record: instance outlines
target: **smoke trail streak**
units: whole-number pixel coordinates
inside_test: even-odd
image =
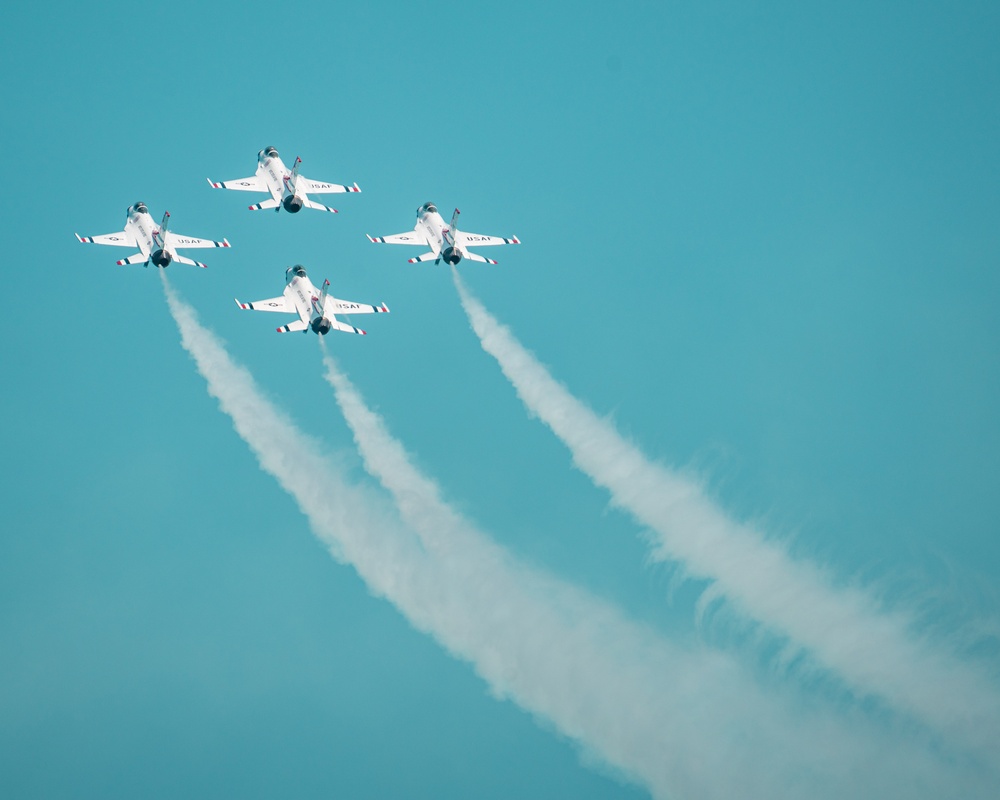
[[[535,609],[539,619],[525,622],[514,617],[520,612],[518,598],[494,592],[495,614],[507,618],[502,631],[490,631],[478,621],[475,609],[455,590],[459,576],[429,557],[417,540],[386,512],[384,498],[349,483],[319,454],[317,444],[304,436],[261,393],[251,375],[233,362],[217,338],[199,324],[193,310],[178,297],[163,279],[167,300],[187,351],[236,430],[257,456],[259,463],[295,499],[317,537],[329,546],[334,557],[353,566],[372,592],[391,601],[416,628],[435,637],[450,653],[470,662],[498,697],[507,697],[552,724],[661,797],[679,782],[670,775],[669,759],[657,757],[658,743],[641,734],[649,724],[642,712],[643,701],[668,671],[654,644],[648,657],[646,637],[601,605],[568,591],[553,599],[559,606]],[[613,653],[628,652],[636,658],[640,668],[614,671],[622,656],[603,654],[592,642],[599,637]],[[631,707],[638,711],[635,720],[626,715]],[[580,619],[581,613],[592,613],[593,619]]]
[[[729,660],[714,653],[691,658],[660,641],[647,630],[623,619],[614,609],[563,584],[533,572],[521,582],[521,569],[498,549],[475,565],[462,556],[447,560],[428,552],[386,509],[382,496],[351,484],[319,453],[317,444],[305,436],[263,396],[249,372],[234,363],[216,337],[200,325],[192,309],[177,297],[164,279],[164,290],[184,345],[220,406],[261,464],[297,502],[317,537],[328,545],[334,557],[353,566],[374,594],[390,599],[415,627],[435,637],[449,652],[470,662],[498,697],[508,697],[662,797],[795,796],[838,796],[828,772],[844,782],[844,763],[859,769],[852,777],[865,789],[852,795],[884,796],[898,790],[913,796],[940,796],[959,785],[970,795],[969,779],[931,765],[921,753],[859,735],[848,741],[830,726],[812,726],[808,737],[827,767],[816,781],[808,763],[769,768],[768,756],[797,744],[799,728],[776,729],[758,694],[744,686]],[[983,797],[989,796],[978,777],[971,790]]]
[[[471,294],[453,268],[453,278],[465,312],[485,351],[494,357],[529,412],[541,419],[570,450],[575,466],[611,494],[612,502],[656,533],[654,558],[680,562],[689,575],[714,581],[712,591],[724,596],[736,610],[786,637],[861,695],[877,695],[901,712],[915,715],[958,744],[984,750],[993,759],[1000,745],[1000,699],[997,688],[981,665],[965,662],[913,634],[912,620],[903,614],[884,611],[873,598],[859,588],[837,586],[824,569],[805,561],[793,559],[781,544],[767,539],[751,527],[731,520],[706,496],[700,484],[645,457],[643,453],[571,394]]]
[[[323,346],[326,377],[352,431],[367,470],[391,492],[403,518],[428,550],[453,575],[463,603],[474,613],[484,635],[504,641],[508,655],[519,647],[517,639],[529,634],[527,625],[541,623],[546,639],[570,625],[577,641],[595,621],[605,619],[591,645],[577,653],[591,668],[596,664],[604,682],[613,674],[638,691],[642,677],[652,681],[653,690],[638,706],[627,703],[639,697],[615,697],[612,706],[606,709],[598,686],[566,676],[566,687],[591,698],[588,712],[614,723],[626,718],[641,731],[635,740],[604,741],[601,752],[617,764],[627,763],[643,744],[657,746],[648,765],[632,761],[633,770],[656,770],[657,761],[670,763],[666,778],[695,796],[721,795],[812,796],[825,793],[859,796],[899,790],[902,777],[916,762],[927,768],[928,752],[912,753],[900,760],[888,756],[888,749],[912,746],[902,738],[893,745],[872,736],[870,723],[852,715],[849,730],[827,715],[793,713],[782,698],[762,694],[727,656],[702,650],[695,652],[654,640],[641,641],[642,631],[580,593],[519,563],[444,502],[438,486],[414,467],[402,444],[389,433],[382,418],[372,411]],[[801,770],[823,780],[792,787],[792,773]],[[692,758],[709,768],[696,779],[688,776]],[[661,665],[659,674],[643,673],[641,662],[653,659]],[[562,619],[548,619],[552,607],[571,612]],[[874,762],[886,771],[874,776],[869,769]],[[520,696],[533,697],[530,683]],[[628,746],[624,752],[611,749],[620,744]]]

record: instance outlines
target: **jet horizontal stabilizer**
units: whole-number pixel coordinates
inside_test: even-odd
[[[207,265],[201,262],[196,261],[186,257],[174,254],[172,260],[175,262],[186,264],[192,266],[196,266],[202,268],[207,268]]]
[[[366,335],[366,331],[361,329],[334,319],[335,320],[329,320],[331,328],[347,333],[352,333],[362,335]]]
[[[303,205],[314,210],[320,210],[332,213],[340,213],[335,209],[320,203],[310,200],[305,197],[301,197]]]
[[[468,260],[495,265],[499,262],[494,260],[471,252],[467,250],[463,252],[463,258]]]
[[[266,210],[273,209],[278,210],[280,205],[280,201],[272,198],[253,205],[249,206],[249,210]]]
[[[291,332],[308,331],[308,323],[300,319],[286,325],[276,328],[277,332],[282,333]]]
[[[148,261],[148,257],[140,252],[116,262],[117,265],[127,265],[146,264]]]

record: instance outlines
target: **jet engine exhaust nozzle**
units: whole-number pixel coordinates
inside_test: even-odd
[[[450,246],[443,250],[442,255],[443,260],[450,265],[456,265],[463,259],[463,253],[458,247]]]
[[[150,261],[156,266],[162,268],[166,268],[172,261],[172,255],[162,249],[158,249],[153,251],[150,257]]]
[[[303,206],[301,199],[293,195],[289,195],[282,200],[282,204],[285,210],[291,213],[297,213]]]
[[[311,322],[311,327],[313,331],[319,335],[326,335],[332,328],[330,320],[324,317],[318,317]]]

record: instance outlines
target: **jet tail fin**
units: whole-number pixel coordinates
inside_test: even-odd
[[[302,160],[300,157],[296,157],[295,162],[289,176],[286,177],[285,182],[287,190],[291,193],[295,193],[296,184],[298,176],[298,170]]]
[[[416,257],[409,259],[407,263],[417,263],[430,261],[435,260],[440,258],[440,256],[432,251]]]

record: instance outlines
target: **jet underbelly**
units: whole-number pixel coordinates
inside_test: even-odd
[[[264,172],[266,180],[271,188],[273,194],[275,190],[284,191],[284,176],[286,171],[282,162],[276,158],[269,158],[264,161]]]
[[[289,298],[294,306],[300,318],[304,322],[309,323],[313,316],[312,312],[311,293],[307,291],[309,287],[303,287],[301,279],[297,278],[286,287],[286,294]]]
[[[151,220],[150,218],[144,219],[140,216],[131,218],[129,224],[132,228],[132,233],[135,238],[140,249],[145,256],[150,253],[154,243],[151,235],[152,225],[148,224]]]
[[[274,178],[274,171],[267,169],[262,163],[258,170],[258,176],[268,191],[274,199],[280,200],[283,190],[282,180]]]
[[[442,243],[441,227],[434,224],[433,220],[424,218],[418,222],[418,226],[431,248],[436,254],[441,251]]]

